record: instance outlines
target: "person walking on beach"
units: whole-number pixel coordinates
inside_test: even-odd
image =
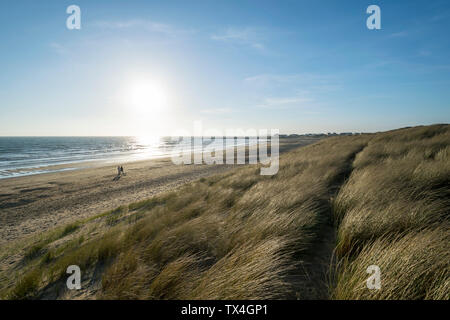
[[[122,172],[121,167],[122,166],[119,166],[117,167],[118,171],[118,176],[122,175],[121,174],[121,170]]]
[[[120,166],[120,170],[121,174],[125,175],[124,172],[123,166]]]

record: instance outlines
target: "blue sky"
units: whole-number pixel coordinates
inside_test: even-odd
[[[151,1],[62,0],[44,1],[4,1],[0,5],[0,135],[104,135],[171,134],[178,129],[193,130],[193,122],[201,119],[204,129],[279,129],[283,133],[363,131],[378,131],[413,125],[450,122],[450,36],[450,2],[446,1]],[[381,30],[369,30],[366,26],[366,7],[376,3],[381,9]],[[66,29],[66,8],[73,3],[81,8],[81,30]],[[148,87],[159,92],[148,97],[136,88]]]

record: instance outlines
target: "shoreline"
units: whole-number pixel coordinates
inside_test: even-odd
[[[101,160],[97,159],[74,162],[65,163],[52,165],[41,165],[43,166],[25,168],[11,169],[10,172],[20,172],[21,169],[27,169],[31,173],[17,175],[5,176],[0,176],[0,181],[3,180],[13,179],[32,176],[38,175],[42,175],[54,173],[61,173],[67,171],[83,170],[96,168],[101,167],[117,166],[119,164],[123,164],[156,160],[169,159],[170,156],[165,155],[163,156],[156,156],[154,157],[136,160],[136,159],[125,160],[121,161],[121,159],[109,160]],[[33,171],[38,171],[34,174]],[[45,171],[41,171],[44,169],[45,167]]]
[[[116,180],[117,172],[117,164],[101,165],[74,170],[15,177],[0,180],[0,246],[47,230],[114,209],[120,206],[146,199],[160,193],[172,191],[185,184],[201,178],[225,172],[234,168],[244,166],[236,164],[217,164],[213,165],[201,164],[177,165],[172,162],[170,157],[156,159],[140,160],[122,163],[126,175]],[[320,139],[280,139],[280,154],[291,149],[313,143]]]
[[[117,174],[116,165],[110,165],[67,171],[32,175],[3,179],[0,184],[0,207],[2,211],[0,218],[0,244],[12,241],[65,224],[113,209],[123,205],[151,197],[159,193],[171,191],[184,184],[194,180],[231,169],[234,165],[187,165],[179,166],[172,163],[170,159],[165,158],[124,163],[125,175],[114,181]]]
[[[149,153],[147,150],[142,152],[132,152],[128,151],[121,153],[113,153],[104,155],[105,158],[91,158],[59,160],[56,158],[53,159],[60,162],[56,162],[58,163],[44,162],[40,164],[23,166],[24,164],[14,167],[8,169],[0,170],[0,180],[15,178],[39,174],[53,173],[91,168],[102,166],[117,165],[131,162],[157,160],[158,159],[170,158],[174,155],[173,152],[178,153],[176,150],[172,150],[159,153]],[[233,146],[225,146],[216,150],[225,152]],[[198,149],[193,149],[188,152],[198,153]],[[246,147],[253,147],[256,145],[253,144]],[[240,147],[243,145],[233,145],[236,147]]]

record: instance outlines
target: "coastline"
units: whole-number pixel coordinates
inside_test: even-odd
[[[18,239],[62,225],[116,208],[122,205],[148,198],[162,192],[174,190],[179,186],[199,178],[218,173],[231,169],[234,165],[175,165],[167,158],[129,162],[124,165],[126,175],[115,181],[117,172],[116,165],[99,166],[74,170],[32,175],[3,179],[0,184],[0,207],[2,211],[0,218],[0,244]]]
[[[161,139],[160,145],[152,146],[138,143],[137,137],[54,137],[52,142],[47,141],[47,137],[0,137],[0,153],[5,151],[5,156],[0,158],[0,180],[30,175],[51,173],[83,169],[87,168],[111,165],[118,165],[129,162],[134,162],[146,160],[169,158],[178,151],[172,149],[173,143]],[[10,142],[10,145],[2,145],[2,138],[11,139],[21,139],[36,140],[28,148],[19,151],[15,150],[14,143]],[[92,142],[87,142],[81,143],[84,138],[100,140],[92,148]],[[194,152],[197,153],[202,142],[197,140],[197,145],[194,144]],[[216,150],[225,150],[231,147],[227,146],[220,147],[215,144]],[[107,147],[102,139],[120,139],[118,140],[111,140]],[[55,148],[55,144],[63,144],[62,149]],[[71,148],[67,146],[71,143],[74,143],[77,148]],[[16,141],[16,145],[23,145],[24,141]],[[70,142],[71,138],[74,142]],[[108,148],[108,151],[103,148]],[[182,144],[180,147],[184,148]]]
[[[126,175],[114,182],[114,178],[117,174],[117,164],[104,165],[100,163],[91,167],[74,170],[15,177],[0,180],[0,208],[2,212],[0,216],[0,245],[4,244],[66,224],[114,209],[120,206],[148,198],[160,193],[172,191],[186,183],[208,176],[225,172],[231,169],[243,165],[207,165],[203,164],[179,165],[174,164],[168,157],[154,159],[125,162],[123,164]],[[318,138],[280,139],[280,153],[318,141]]]

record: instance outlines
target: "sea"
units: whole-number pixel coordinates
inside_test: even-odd
[[[102,164],[125,163],[125,162],[168,157],[182,149],[186,150],[190,146],[201,146],[198,150],[192,149],[195,153],[203,146],[208,145],[218,150],[235,143],[234,138],[228,137],[222,139],[203,139],[199,137],[186,138],[172,137],[151,138],[133,137],[0,137],[0,179],[31,175],[80,169]]]

